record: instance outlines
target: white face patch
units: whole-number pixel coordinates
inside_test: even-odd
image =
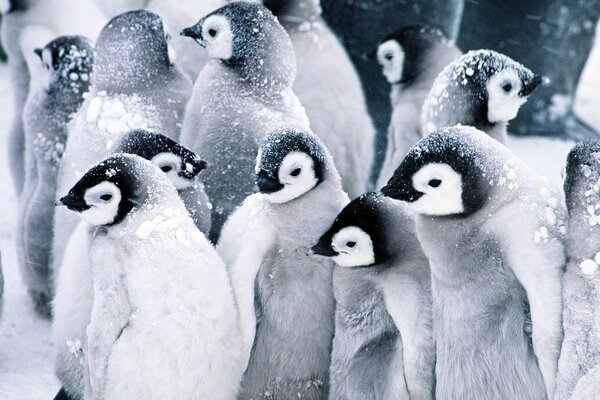
[[[462,198],[462,177],[447,164],[435,163],[431,163],[426,165],[413,175],[412,181],[414,189],[420,192],[424,193],[418,200],[408,203],[412,210],[420,214],[440,216],[458,214],[464,212],[464,208]]]
[[[301,152],[290,152],[283,160],[278,175],[279,182],[285,186],[276,192],[268,194],[263,194],[265,199],[273,203],[285,203],[301,196],[309,191],[316,186],[318,179],[315,174],[313,159],[308,154]]]
[[[233,49],[233,34],[229,22],[224,16],[214,15],[205,20],[202,27],[202,32],[203,42],[199,44],[206,46],[210,58],[225,60],[231,58]]]
[[[516,72],[511,69],[506,69],[497,73],[489,79],[487,86],[488,100],[488,120],[492,123],[507,122],[515,118],[520,108],[526,101],[526,97],[521,97],[519,93],[522,87],[522,83]]]
[[[160,168],[162,172],[166,174],[177,190],[185,189],[193,185],[193,181],[184,178],[178,175],[181,169],[182,161],[179,156],[168,152],[164,152],[158,154],[151,159],[152,162]]]
[[[0,14],[5,14],[9,11],[10,7],[10,1],[8,0],[0,0]]]
[[[339,255],[332,257],[335,263],[342,267],[358,267],[371,265],[375,263],[375,258],[372,240],[368,234],[358,227],[350,226],[342,229],[332,237],[332,247]]]
[[[382,68],[382,71],[388,82],[392,84],[396,83],[401,80],[405,58],[405,54],[398,42],[394,40],[389,40],[380,44],[377,50],[377,59]]]
[[[46,48],[42,52],[42,56],[41,60],[44,68],[43,72],[42,83],[45,90],[49,90],[52,79],[53,73],[54,73],[52,55],[51,50]]]
[[[174,65],[175,62],[177,58],[177,55],[175,50],[172,44],[173,37],[170,30],[167,26],[163,21],[163,30],[165,34],[165,39],[167,43],[168,54],[169,60],[170,65]]]
[[[85,203],[91,207],[79,213],[81,218],[92,225],[104,225],[112,223],[116,218],[121,198],[121,193],[118,187],[113,183],[105,181],[86,190],[84,197]]]

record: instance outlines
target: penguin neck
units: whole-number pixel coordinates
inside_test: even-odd
[[[319,0],[291,0],[277,13],[277,16],[284,25],[300,25],[309,22],[320,20],[322,11]]]
[[[504,122],[498,122],[500,123],[491,124],[486,126],[480,127],[475,126],[481,130],[482,130],[491,137],[501,143],[506,145],[507,139],[507,127],[508,123]]]

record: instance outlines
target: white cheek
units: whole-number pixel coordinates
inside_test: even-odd
[[[182,190],[190,187],[193,185],[193,181],[184,178],[180,176],[174,171],[167,173],[167,175],[170,180],[177,190]]]
[[[276,192],[268,194],[263,194],[265,199],[270,202],[279,204],[288,202],[301,196],[309,191],[316,186],[318,179],[312,173],[306,172],[301,177],[291,184],[287,184],[280,190]]]
[[[227,60],[232,57],[233,39],[233,35],[229,23],[226,18],[219,16],[213,16],[205,21],[203,31],[203,37],[210,58],[216,59]],[[211,28],[215,28],[219,32],[217,38],[211,38],[208,33]]]
[[[521,106],[525,103],[527,99],[518,95],[518,93],[521,89],[520,84],[520,80],[512,70],[506,70],[498,73],[490,79],[487,85],[488,101],[488,120],[492,123],[497,123],[508,122],[515,118]],[[511,79],[518,86],[513,88],[510,93],[506,93],[501,87],[501,82],[507,79]]]
[[[368,252],[354,252],[350,254],[340,254],[332,258],[337,266],[348,268],[366,266],[374,264],[375,260],[374,255],[372,251]]]
[[[375,263],[375,258],[372,241],[369,235],[361,229],[354,226],[350,226],[342,229],[332,237],[332,248],[340,254],[332,258],[337,265],[341,267],[358,267],[371,265]],[[344,244],[353,240],[356,244],[354,248],[349,248]]]
[[[424,194],[418,200],[408,203],[409,207],[416,213],[435,216],[439,216],[459,214],[464,212],[464,207],[462,197],[462,177],[449,166],[445,164],[429,164],[417,172],[413,177],[413,187]],[[439,179],[443,181],[440,186],[436,188],[431,187],[428,183],[432,179]]]
[[[271,203],[285,203],[301,196],[311,190],[317,185],[318,181],[314,171],[314,162],[308,154],[294,151],[285,156],[279,169],[278,179],[285,186],[277,192],[269,194],[264,194],[264,198]],[[297,168],[301,168],[301,174],[296,177],[291,176],[291,172]]]
[[[10,7],[10,1],[8,0],[0,0],[0,14],[6,14],[8,11]]]
[[[50,86],[52,82],[53,75],[53,71],[44,68],[41,72],[41,83],[43,88],[47,91],[50,89]]]
[[[85,221],[93,225],[104,225],[112,223],[115,219],[117,214],[118,208],[119,203],[115,201],[105,205],[99,206],[93,206],[90,208],[79,213],[80,217]]]
[[[402,76],[405,55],[400,45],[395,40],[391,40],[381,44],[378,49],[378,60],[383,69],[382,71],[388,82],[393,84],[399,82]],[[393,58],[391,61],[385,59],[384,55],[388,53],[393,54]]]

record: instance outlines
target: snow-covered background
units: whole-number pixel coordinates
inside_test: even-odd
[[[4,307],[0,329],[0,400],[52,399],[60,387],[53,373],[53,360],[50,322],[39,317],[34,313],[18,271],[14,238],[13,234],[17,213],[17,201],[10,180],[9,167],[6,152],[6,143],[9,124],[12,117],[12,99],[8,71],[5,64],[0,64],[0,248],[5,279]],[[509,147],[520,157],[528,162],[534,168],[548,177],[557,184],[560,184],[560,173],[567,153],[573,143],[541,138],[509,139]],[[589,59],[578,89],[575,108],[577,113],[587,122],[600,131],[600,50],[600,46],[596,46]]]

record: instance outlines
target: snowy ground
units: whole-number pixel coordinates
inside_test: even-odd
[[[6,65],[0,65],[0,247],[5,278],[4,310],[0,328],[0,399],[15,400],[52,399],[60,386],[53,374],[52,363],[51,326],[49,322],[34,315],[18,271],[13,234],[17,212],[17,206],[9,174],[6,153],[6,141],[8,128],[12,113],[10,87]],[[529,162],[532,167],[546,175],[554,182],[560,183],[560,174],[566,154],[573,143],[539,138],[518,139],[510,138],[509,145],[519,157]],[[576,111],[591,125],[600,131],[600,74],[600,46],[597,46],[590,59],[580,85],[576,106]]]

